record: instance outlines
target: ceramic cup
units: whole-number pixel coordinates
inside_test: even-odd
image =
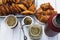
[[[17,23],[17,19],[16,16],[12,15],[8,15],[7,17],[6,15],[5,22],[6,26],[10,28],[12,28],[16,27]],[[13,26],[9,26],[7,22],[7,19],[11,17],[13,17],[16,21],[14,25]],[[12,21],[12,19],[9,20]]]
[[[42,27],[38,25],[34,24],[32,25],[30,25],[29,30],[29,36],[33,39],[40,39],[42,35]]]

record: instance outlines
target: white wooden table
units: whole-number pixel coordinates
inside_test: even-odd
[[[1,34],[1,30],[0,31],[0,40],[22,40],[23,38],[22,34],[23,36],[23,34],[19,28],[18,27],[13,30],[11,29],[4,29],[2,32],[4,34]],[[59,14],[60,12],[60,0],[36,0],[36,5],[38,9],[42,3],[46,3],[47,2],[51,3],[51,4],[54,8],[57,12],[58,11]],[[42,40],[60,40],[60,33],[54,37],[47,37],[44,32],[44,25],[42,25],[43,27],[43,35],[41,39]],[[0,18],[0,24],[2,22],[4,18]],[[20,20],[22,19],[18,19],[18,21]]]

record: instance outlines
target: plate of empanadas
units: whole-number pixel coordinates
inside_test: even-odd
[[[36,10],[36,6],[34,2],[36,1],[34,0],[2,0],[1,2],[3,3],[0,3],[0,16],[5,16],[10,14],[17,15],[33,15],[34,14]]]

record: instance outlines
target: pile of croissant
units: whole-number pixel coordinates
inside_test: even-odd
[[[36,10],[36,7],[34,3],[34,0],[1,0],[0,5],[0,16],[4,15],[13,14],[20,14],[25,15],[34,14]]]
[[[41,22],[46,23],[49,18],[52,14],[56,13],[56,12],[53,7],[52,7],[50,3],[43,3],[45,4],[41,4],[39,9],[37,10],[36,14],[36,18]]]

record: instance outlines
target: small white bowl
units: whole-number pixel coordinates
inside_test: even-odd
[[[31,24],[25,26],[28,26],[35,23],[34,22],[34,21],[32,17],[28,16],[27,16],[23,18],[22,21],[22,25],[25,25],[24,20],[24,19],[28,17],[31,18],[32,22]]]
[[[42,36],[42,27],[41,26],[37,24],[32,24],[34,25],[30,25],[29,30],[29,34],[32,40],[33,39],[40,39]],[[36,35],[34,35],[30,32],[31,28],[31,27],[35,27],[35,26],[39,28],[40,30],[40,32]],[[33,36],[32,37],[32,35],[33,35]]]
[[[12,28],[16,27],[17,24],[17,20],[16,16],[13,15],[9,15],[5,17],[4,21],[7,27]],[[6,22],[7,17],[10,17],[11,16],[15,17],[16,21],[16,22],[13,26],[9,26]]]

